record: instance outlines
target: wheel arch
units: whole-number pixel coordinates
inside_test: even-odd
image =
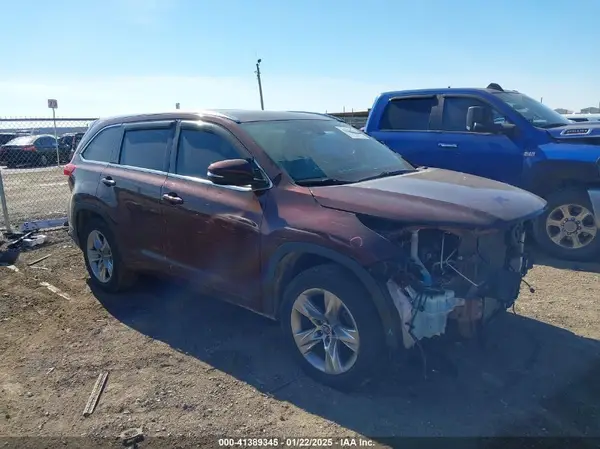
[[[92,204],[87,204],[77,204],[74,208],[73,215],[73,231],[76,235],[76,240],[81,248],[82,247],[81,234],[84,224],[91,220],[98,219],[104,221],[113,231],[114,229],[113,224],[108,215],[100,208]]]
[[[586,189],[592,187],[600,187],[600,172],[597,165],[589,162],[575,161],[565,161],[545,160],[537,163],[532,167],[530,172],[529,181],[524,187],[528,190],[544,198],[557,191],[568,189]]]
[[[331,249],[316,244],[291,242],[282,245],[274,252],[265,267],[263,289],[265,300],[265,312],[278,320],[283,293],[286,287],[293,278],[304,270],[319,265],[333,263],[339,265],[360,282],[368,293],[375,307],[380,318],[388,345],[394,348],[398,346],[398,338],[400,326],[400,319],[392,300],[384,286],[373,277],[367,270],[354,260]]]

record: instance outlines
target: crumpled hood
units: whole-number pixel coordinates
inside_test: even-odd
[[[360,214],[364,214],[414,224],[477,228],[488,228],[503,227],[518,221],[535,217],[543,212],[547,202],[536,195],[512,186],[477,176],[435,168],[430,168],[401,175],[345,185],[333,186],[311,187],[312,195],[324,207]]]
[[[553,138],[563,140],[569,140],[586,139],[587,142],[591,139],[598,139],[598,144],[600,144],[600,123],[590,122],[581,122],[567,125],[546,130]]]

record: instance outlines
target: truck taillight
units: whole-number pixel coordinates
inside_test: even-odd
[[[75,170],[76,168],[75,164],[69,163],[63,167],[63,174],[66,176],[71,176]]]

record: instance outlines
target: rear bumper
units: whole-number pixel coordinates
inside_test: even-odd
[[[31,164],[37,160],[37,152],[5,149],[0,152],[0,162],[4,164],[12,165],[27,164]]]

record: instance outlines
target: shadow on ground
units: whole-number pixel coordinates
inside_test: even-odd
[[[153,280],[124,297],[95,292],[104,307],[121,322],[182,352],[197,358],[279,400],[287,401],[311,413],[373,438],[395,436],[456,436],[525,435],[600,436],[600,342],[579,337],[566,330],[523,317],[505,314],[489,325],[485,345],[469,342],[432,341],[427,346],[427,379],[419,358],[396,357],[380,382],[358,392],[343,394],[316,383],[299,372],[283,349],[277,324],[238,307],[200,297],[182,287]]]
[[[598,256],[599,263],[589,262],[581,262],[569,261],[557,259],[547,255],[542,251],[538,249],[534,249],[533,252],[534,259],[536,264],[552,267],[559,269],[563,269],[596,273],[600,273],[600,256]]]

